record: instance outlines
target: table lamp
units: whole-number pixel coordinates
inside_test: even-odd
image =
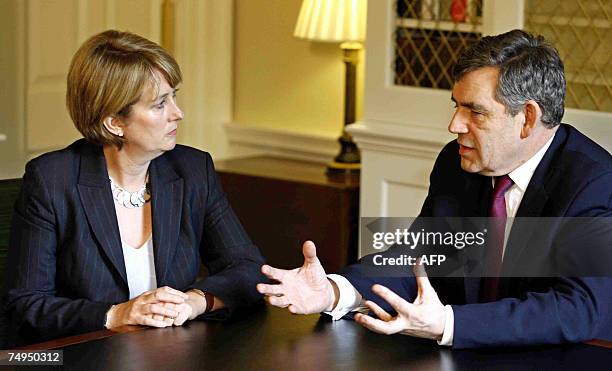
[[[339,139],[341,147],[340,152],[328,165],[327,172],[332,174],[359,172],[360,168],[360,153],[350,134],[346,132],[345,127],[355,121],[356,98],[356,68],[359,61],[359,51],[365,38],[365,24],[367,0],[303,0],[296,26],[294,32],[295,37],[303,39],[321,42],[331,42],[340,43],[340,47],[343,51],[345,67],[344,125],[342,134]]]

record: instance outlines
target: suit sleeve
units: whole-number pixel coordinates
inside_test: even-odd
[[[606,318],[612,309],[610,303],[610,278],[602,277],[592,277],[588,278],[568,278],[558,279],[556,284],[545,292],[527,292],[526,298],[506,298],[495,302],[478,304],[452,305],[455,322],[453,348],[470,348],[494,346],[519,346],[570,343],[585,341],[606,336],[608,340],[612,334],[612,323]]]
[[[54,209],[49,186],[42,177],[35,163],[30,162],[26,167],[22,188],[15,205],[10,238],[7,269],[8,289],[5,299],[12,326],[21,334],[32,334],[38,339],[45,339],[102,329],[106,312],[110,308],[110,304],[81,299],[56,296],[55,282],[57,265],[56,259],[57,241],[57,229]]]
[[[387,287],[406,300],[411,302],[415,299],[417,292],[416,281],[410,269],[405,269],[405,274],[403,277],[386,277],[370,273],[366,262],[371,261],[373,254],[364,257],[357,263],[346,267],[340,272],[355,288],[360,293],[364,299],[373,301],[387,311],[394,312],[393,308],[385,301],[371,291],[371,287],[375,284],[380,284]],[[440,183],[439,180],[444,172],[444,164],[448,163],[450,155],[454,152],[456,153],[456,142],[454,141],[446,145],[436,160],[435,164],[430,175],[430,185],[428,194],[420,212],[419,217],[429,217],[433,216],[433,204],[432,200],[435,195],[441,192],[436,185]],[[386,257],[392,257],[399,253],[405,253],[406,251],[399,250],[399,252],[391,248],[381,254]],[[419,229],[418,218],[411,228]],[[418,250],[411,252],[418,255]],[[400,267],[396,269],[404,269]]]
[[[223,319],[229,316],[238,309],[250,306],[261,301],[262,297],[256,290],[256,283],[265,282],[266,278],[259,272],[264,261],[258,249],[251,241],[231,207],[220,185],[211,157],[206,153],[206,173],[208,188],[208,194],[206,198],[204,229],[204,235],[200,249],[203,262],[208,269],[210,275],[205,279],[195,283],[192,287],[211,293],[222,300],[228,309],[205,315],[204,318]]]
[[[339,273],[347,279],[362,296],[363,300],[369,300],[374,302],[390,314],[395,312],[391,305],[379,296],[373,293],[371,289],[374,284],[379,284],[388,288],[406,300],[410,302],[414,301],[417,292],[416,281],[412,275],[404,277],[377,277],[369,276],[364,270],[364,265],[357,263],[346,267]],[[346,317],[352,318],[353,313],[349,313]]]

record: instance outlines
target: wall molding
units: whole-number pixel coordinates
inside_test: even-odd
[[[388,122],[376,120],[363,120],[347,127],[347,131],[351,134],[361,150],[413,156],[428,159],[435,159],[444,145],[455,138],[448,131],[433,127],[427,127],[401,123]]]
[[[268,154],[286,158],[303,160],[324,163],[328,162],[336,155],[339,150],[339,145],[336,138],[330,135],[306,133],[288,129],[273,128],[237,122],[230,122],[225,124],[225,130],[230,146],[229,157],[236,157],[245,152],[244,149],[250,149],[252,153]]]
[[[271,154],[286,158],[300,159],[323,163],[327,162],[337,154],[339,146],[335,137],[330,135],[305,133],[289,129],[282,129],[244,123],[234,122],[225,123],[224,127],[230,146],[229,157],[236,157],[244,153],[245,148],[250,149],[252,153]],[[428,127],[373,120],[363,120],[348,126],[347,131],[351,134],[361,150],[412,156],[428,159],[435,159],[444,145],[455,138],[445,130]]]

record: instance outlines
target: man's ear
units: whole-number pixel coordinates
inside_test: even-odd
[[[103,124],[106,129],[111,133],[120,137],[123,137],[124,133],[123,132],[123,125],[120,120],[116,117],[112,116],[108,116],[103,120]]]
[[[541,110],[538,103],[533,100],[528,100],[525,104],[523,111],[524,117],[525,119],[521,131],[521,139],[524,139],[530,136],[532,132],[540,121],[542,114]]]

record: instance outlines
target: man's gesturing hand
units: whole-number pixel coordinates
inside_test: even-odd
[[[334,289],[316,255],[316,248],[313,242],[307,241],[303,244],[304,266],[291,270],[278,269],[267,265],[262,266],[261,272],[269,278],[279,282],[279,284],[257,284],[257,290],[264,295],[270,304],[279,307],[287,307],[290,312],[296,314],[310,314],[331,310],[338,299]]]
[[[418,264],[414,268],[415,276],[418,287],[418,295],[413,303],[408,302],[384,286],[374,284],[372,291],[387,301],[397,313],[397,316],[393,317],[374,302],[366,300],[365,304],[377,315],[379,319],[360,314],[355,315],[355,320],[363,326],[375,332],[389,335],[397,333],[419,337],[440,340],[443,334],[446,320],[444,307],[430,283],[422,265]]]

